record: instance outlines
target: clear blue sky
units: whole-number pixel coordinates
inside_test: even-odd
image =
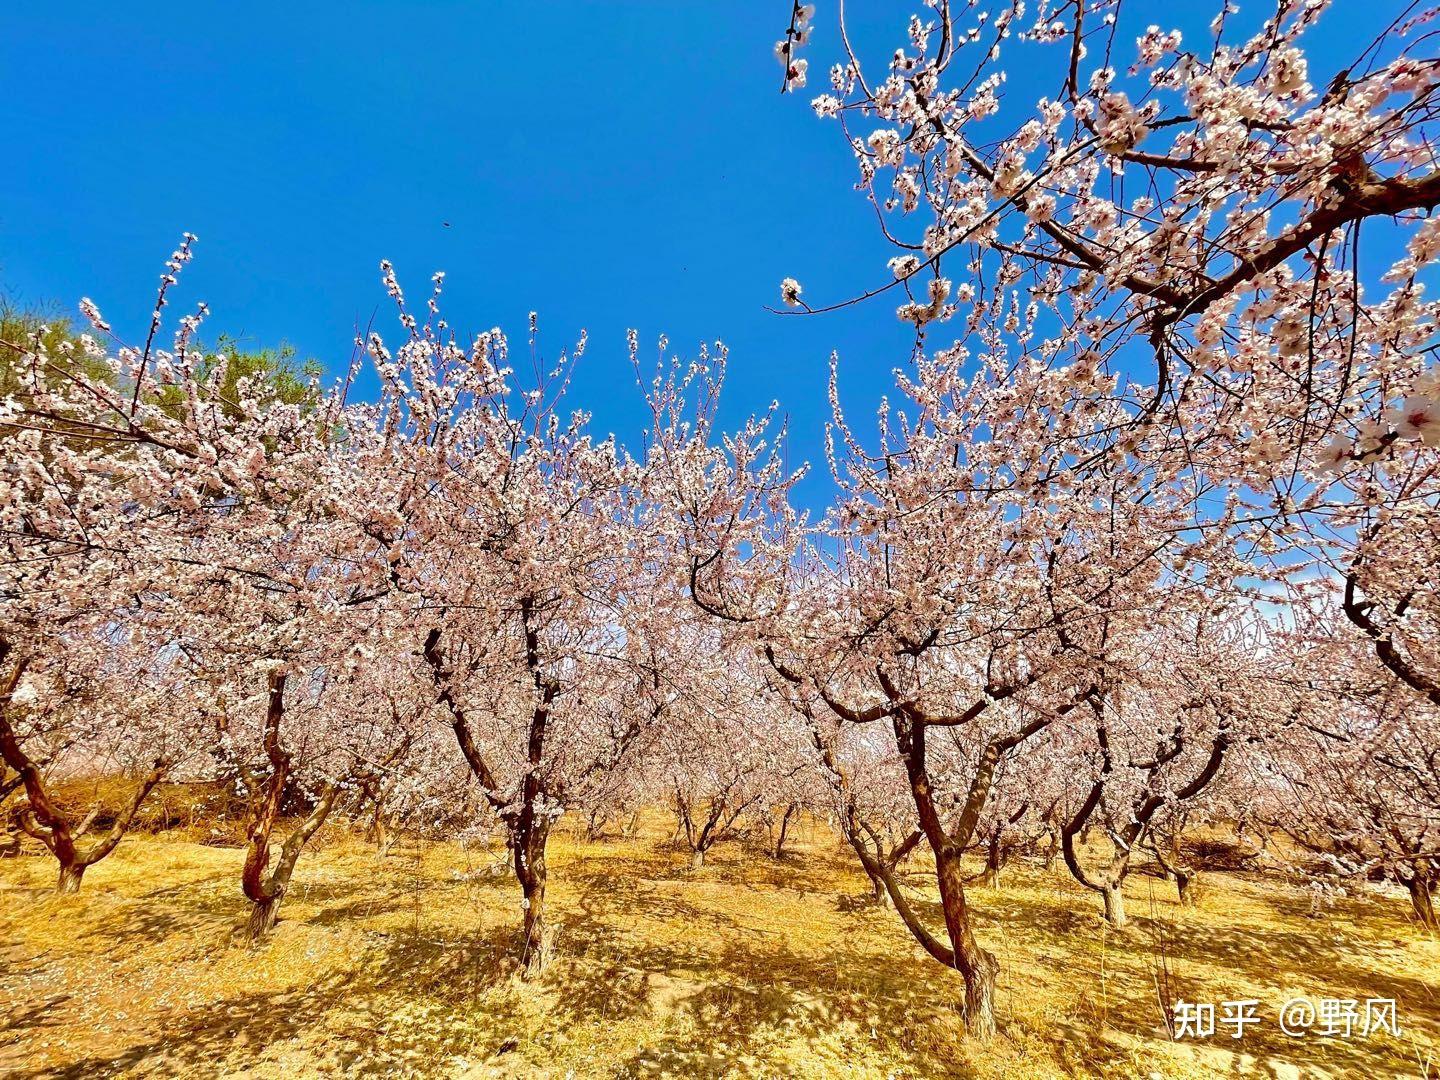
[[[0,78],[9,160],[0,174],[0,287],[20,302],[53,301],[68,313],[87,294],[128,337],[142,334],[163,262],[184,229],[201,237],[171,312],[211,304],[207,338],[225,331],[260,346],[286,341],[338,372],[347,363],[357,322],[399,336],[376,266],[388,257],[417,303],[435,269],[447,271],[447,318],[464,334],[498,324],[523,343],[528,311],[539,310],[547,353],[589,329],[590,348],[576,380],[574,402],[594,411],[596,429],[634,439],[642,418],[625,350],[625,329],[637,327],[648,352],[661,331],[687,356],[698,341],[722,338],[733,348],[726,414],[733,419],[778,398],[792,418],[792,461],[809,458],[820,471],[802,494],[817,503],[828,488],[821,451],[828,355],[840,351],[845,399],[866,415],[907,356],[909,340],[888,299],[838,315],[791,319],[767,313],[784,275],[799,277],[809,298],[834,298],[881,277],[884,255],[837,124],[817,120],[807,106],[836,55],[834,3],[821,0],[807,91],[782,98],[772,46],[788,20],[788,0],[594,3],[475,0],[446,3],[8,3],[0,14]],[[1377,31],[1399,7],[1340,0],[1313,43],[1340,58]],[[877,67],[901,41],[907,9],[884,0],[851,2],[851,31]],[[1056,90],[1058,75],[1011,69],[1009,90],[1018,102]]]

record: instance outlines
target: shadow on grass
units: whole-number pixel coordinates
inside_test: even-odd
[[[606,871],[570,872],[583,883],[579,901],[565,912],[560,956],[547,979],[553,1017],[569,1025],[651,1018],[656,1035],[615,1069],[618,1076],[717,1075],[758,1060],[773,1039],[830,1040],[847,1021],[856,1037],[873,1029],[890,1033],[913,1032],[946,1012],[943,1003],[959,1001],[962,986],[956,973],[918,961],[902,949],[875,951],[856,941],[806,955],[786,946],[781,936],[740,923],[728,914],[694,905],[665,889],[669,873],[655,879]],[[683,930],[668,941],[653,941],[620,925],[636,914]],[[920,1049],[908,1053],[917,1075],[940,1075],[952,1064]],[[953,1005],[941,1018],[948,1037],[959,1034],[959,1016]],[[792,878],[780,887],[794,889],[801,884]],[[794,876],[804,878],[803,863]]]
[[[727,845],[698,873],[663,846],[568,843],[556,851],[550,915],[559,928],[556,959],[538,984],[513,979],[518,919],[512,882],[395,874],[324,879],[293,893],[293,921],[310,926],[366,925],[340,969],[298,989],[247,990],[159,1020],[113,1047],[89,1046],[89,1057],[60,1069],[19,1068],[13,1076],[81,1080],[129,1071],[164,1077],[205,1076],[251,1068],[288,1075],[456,1075],[489,1062],[522,1070],[552,1032],[598,1032],[629,1023],[610,1068],[622,1077],[776,1074],[769,1056],[779,1044],[813,1050],[834,1064],[879,1042],[908,1075],[954,1075],[973,1051],[962,1042],[960,976],[920,954],[896,915],[865,901],[871,889],[844,853],[804,847],[782,862],[751,846]],[[972,890],[981,940],[1002,957],[1001,1020],[1022,1056],[1039,1043],[1080,1073],[1130,1075],[1137,1040],[1164,1040],[1146,966],[1153,934],[1166,930],[1171,960],[1183,969],[1203,967],[1218,993],[1224,971],[1263,985],[1283,984],[1291,976],[1335,980],[1315,994],[1354,993],[1379,974],[1304,924],[1215,926],[1212,918],[1166,918],[1179,910],[1167,902],[1154,917],[1132,896],[1132,933],[1109,937],[1111,984],[1088,985],[1100,929],[1098,906],[1063,877],[1024,873],[1001,888]],[[243,918],[245,905],[233,881],[212,876],[144,894],[105,916],[104,938],[127,949],[167,935],[196,933]],[[1363,1069],[1376,1061],[1374,1049],[1281,1041],[1272,1032],[1245,1043],[1244,1050],[1310,1067]],[[66,1004],[61,1000],[26,1006],[7,1015],[2,1044],[64,1023]],[[492,915],[500,904],[515,919],[496,929],[469,934],[438,922],[392,918],[397,913],[436,910],[463,921],[477,906]],[[1039,1025],[1007,1020],[1006,1013],[1043,989],[1064,1014]],[[779,919],[802,916],[794,893],[817,895],[817,947]],[[1419,979],[1398,977],[1372,991],[1407,1001],[1432,991]],[[782,907],[751,917],[749,891],[786,890]],[[942,927],[938,905],[919,896],[915,904],[932,928]],[[741,895],[739,903],[707,908],[718,887]],[[269,949],[289,948],[283,931]]]
[[[364,954],[352,968],[300,989],[237,994],[175,1017],[154,1037],[112,1054],[95,1054],[61,1068],[20,1069],[11,1074],[17,1080],[80,1080],[143,1069],[146,1075],[166,1077],[207,1076],[272,1060],[266,1049],[304,1043],[305,1066],[288,1074],[384,1076],[409,1073],[464,1054],[487,1056],[494,1049],[480,1046],[465,1025],[445,1022],[463,1014],[475,998],[485,994],[487,1014],[502,1025],[516,1015],[505,1007],[505,996],[491,993],[513,971],[514,932],[507,929],[452,939],[397,934]],[[17,1030],[55,1024],[42,1004],[14,1023]],[[393,1007],[396,994],[403,996],[403,1008]]]

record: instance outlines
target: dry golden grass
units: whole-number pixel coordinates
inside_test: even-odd
[[[443,845],[403,844],[385,861],[342,831],[303,858],[272,943],[253,951],[233,943],[246,908],[238,887],[239,851],[162,838],[134,836],[88,874],[79,897],[49,896],[54,864],[37,856],[0,861],[0,1076],[46,1076],[716,1076],[975,1077],[1276,1075],[1345,1076],[1435,1075],[1440,1041],[1440,944],[1417,931],[1396,897],[1341,900],[1324,920],[1307,919],[1308,899],[1276,882],[1213,877],[1198,909],[1181,909],[1165,883],[1138,877],[1128,887],[1133,929],[1124,936],[1102,931],[1097,902],[1060,871],[1015,867],[1000,889],[973,892],[982,941],[1002,958],[1001,1034],[983,1047],[962,1038],[958,978],[919,953],[894,915],[863,903],[869,887],[824,828],[803,829],[794,856],[781,864],[737,845],[721,846],[699,873],[665,843],[658,815],[638,839],[588,844],[565,834],[552,839],[551,915],[560,925],[555,962],[539,983],[519,981],[509,961],[519,896],[496,854]],[[1399,999],[1402,1037],[1288,1039],[1275,1027],[1275,1007],[1295,995]],[[1260,998],[1263,1026],[1198,1045],[1168,1041],[1151,976],[1161,934],[1182,996],[1194,1001]]]

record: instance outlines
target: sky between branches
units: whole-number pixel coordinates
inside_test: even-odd
[[[914,340],[886,298],[832,315],[796,318],[771,314],[783,276],[801,279],[807,300],[831,301],[883,281],[886,249],[854,184],[853,159],[837,127],[809,110],[839,52],[834,4],[819,3],[808,88],[783,98],[772,46],[788,19],[787,3],[535,3],[493,0],[478,3],[302,5],[17,4],[0,13],[0,97],[6,104],[10,164],[0,172],[0,284],[12,299],[73,313],[80,296],[91,296],[127,339],[143,337],[163,259],[184,229],[201,237],[171,310],[174,316],[208,302],[207,336],[225,332],[257,346],[288,341],[338,375],[348,363],[357,326],[400,335],[376,265],[388,257],[408,290],[423,296],[433,270],[447,271],[445,313],[463,337],[496,325],[523,343],[529,310],[540,312],[542,350],[550,357],[588,329],[590,343],[575,380],[572,404],[594,411],[596,429],[635,444],[645,417],[626,352],[625,330],[638,329],[647,362],[661,333],[686,357],[701,340],[723,339],[732,349],[724,416],[733,420],[779,399],[791,422],[790,460],[818,465],[796,495],[822,506],[830,489],[822,448],[829,352],[839,351],[843,395],[855,418],[873,409]],[[1305,41],[1313,72],[1333,72],[1404,7],[1392,0],[1339,0]],[[877,71],[901,42],[904,11],[875,0],[847,6],[851,40]],[[1063,74],[1019,67],[1009,59],[1005,114],[1024,117]],[[1155,21],[1202,35],[1215,5],[1155,5]],[[1267,5],[1241,5],[1257,20]],[[1372,249],[1375,267],[1394,253]]]

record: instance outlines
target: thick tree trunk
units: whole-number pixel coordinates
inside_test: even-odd
[[[1432,932],[1440,932],[1440,925],[1434,905],[1433,882],[1419,873],[1405,881],[1415,915],[1423,927]]]
[[[993,888],[998,888],[1003,864],[1001,838],[999,829],[990,834],[987,845],[987,857],[983,880],[986,887]]]
[[[994,998],[999,969],[999,963],[992,954],[984,950],[978,950],[974,958],[975,964],[974,971],[966,977],[965,1023],[968,1034],[979,1039],[988,1039],[996,1033],[995,1008]]]
[[[266,939],[278,920],[278,912],[290,882],[293,861],[287,866],[282,855],[282,860],[273,873],[261,883],[260,888],[244,890],[252,904],[245,931],[247,945],[258,945]]]
[[[542,973],[548,961],[548,945],[544,906],[546,884],[542,876],[522,886],[525,905],[523,927],[524,942],[521,960],[526,976],[532,977]]]
[[[1194,906],[1196,901],[1197,883],[1198,875],[1192,872],[1177,868],[1173,871],[1177,889],[1179,903],[1183,906]]]
[[[246,928],[246,939],[249,944],[257,944],[266,939],[278,920],[278,913],[283,896],[283,891],[272,894],[267,898],[253,902]]]
[[[1120,886],[1107,884],[1102,890],[1104,906],[1104,917],[1107,923],[1116,929],[1126,928],[1127,922],[1124,906],[1123,893]]]
[[[545,901],[547,877],[546,848],[548,837],[548,824],[542,820],[532,822],[517,835],[515,843],[515,869],[522,888],[524,913],[522,946],[520,960],[525,977],[532,978],[542,973],[548,963],[550,951],[549,931],[545,918]]]
[[[994,990],[999,968],[997,959],[979,945],[974,935],[964,891],[960,851],[947,846],[936,851],[937,875],[948,936],[952,944],[954,967],[960,971],[965,984],[965,1021],[967,1030],[972,1036],[987,1038],[995,1033]]]
[[[55,889],[57,894],[73,894],[79,891],[84,873],[87,868],[86,864],[75,862],[61,864]]]
[[[885,908],[889,906],[889,900],[888,891],[883,880],[878,877],[872,877],[873,897],[876,907]]]
[[[278,920],[278,909],[289,887],[297,861],[304,847],[326,821],[340,791],[340,783],[332,781],[326,785],[313,810],[282,844],[273,870],[267,876],[265,872],[270,856],[270,836],[274,821],[273,817],[253,822],[246,862],[242,875],[242,890],[252,902],[252,910],[247,923],[247,942],[253,945],[263,941]]]
[[[705,849],[696,848],[691,851],[690,864],[691,869],[696,870],[700,869],[704,866],[705,858]]]
[[[132,823],[142,803],[168,770],[170,763],[166,758],[157,758],[148,774],[137,787],[128,805],[119,813],[109,833],[80,850],[76,843],[88,830],[100,808],[99,804],[77,828],[51,801],[42,778],[40,766],[25,753],[6,714],[11,698],[25,669],[25,660],[21,659],[0,682],[0,761],[17,775],[6,781],[8,795],[16,782],[24,786],[26,801],[17,822],[23,831],[44,843],[60,864],[56,893],[74,893],[78,891],[85,869],[111,853]],[[10,644],[0,637],[0,664],[6,663],[11,651]]]

